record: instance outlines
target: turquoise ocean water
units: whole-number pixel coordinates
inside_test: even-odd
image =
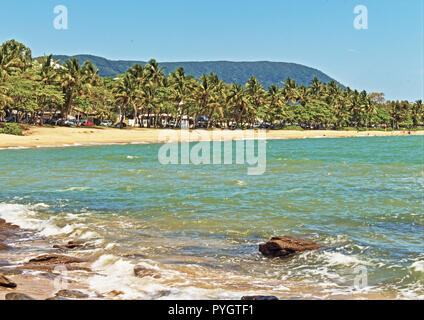
[[[236,298],[249,293],[275,295],[288,298],[379,296],[403,298],[424,298],[424,240],[423,177],[424,136],[328,139],[267,140],[267,169],[262,176],[248,176],[246,165],[161,165],[158,160],[159,145],[110,145],[85,147],[0,150],[0,216],[27,228],[36,230],[38,236],[54,239],[83,239],[95,244],[89,253],[96,257],[93,267],[99,273],[90,278],[90,285],[101,291],[117,289],[124,291],[128,298]],[[309,238],[324,245],[324,249],[300,254],[288,259],[267,259],[258,254],[258,244],[274,235],[289,235]],[[162,277],[135,279],[131,269],[137,264],[156,269]],[[361,287],[354,285],[359,276]]]

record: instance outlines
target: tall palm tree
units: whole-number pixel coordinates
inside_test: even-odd
[[[227,103],[229,103],[232,111],[232,115],[231,120],[235,122],[235,127],[233,124],[232,126],[234,129],[243,123],[243,119],[248,110],[249,104],[249,100],[247,96],[244,88],[240,85],[235,83],[231,87],[230,91],[227,97]]]
[[[32,65],[32,61],[31,50],[21,43],[14,40],[10,40],[3,43],[0,47],[0,77],[5,78],[9,76],[23,71],[27,68]]]
[[[265,92],[263,88],[263,85],[259,82],[255,76],[252,76],[245,85],[247,97],[248,97],[251,108],[249,108],[250,114],[249,113],[250,120],[252,124],[256,121],[256,116],[260,109],[260,107],[264,104],[265,100]]]
[[[284,103],[280,88],[277,85],[273,84],[268,88],[267,95],[267,99],[269,106],[269,108],[266,113],[271,123],[275,121],[276,120],[280,120],[278,121],[284,120],[284,112],[282,107]]]
[[[422,124],[423,120],[424,112],[424,108],[422,100],[417,100],[412,106],[411,111],[411,115],[413,123],[414,128],[415,127],[421,124]]]
[[[62,109],[62,115],[65,120],[67,119],[69,114],[72,110],[73,104],[74,103],[75,95],[82,95],[82,91],[86,83],[86,71],[80,66],[79,62],[76,58],[72,58],[64,62],[63,66],[60,70],[60,77],[61,85],[63,89],[65,96],[65,101],[64,105]]]
[[[189,104],[189,99],[192,98],[192,92],[194,91],[195,85],[191,80],[191,79],[187,77],[183,68],[179,67],[175,72],[170,72],[170,93],[169,98],[174,107],[177,111],[178,115],[177,121],[175,121],[174,127],[181,125],[183,116],[187,111]]]
[[[213,113],[217,105],[214,100],[215,89],[214,84],[212,79],[215,77],[213,73],[208,76],[204,74],[200,79],[200,83],[198,83],[194,90],[194,100],[196,105],[196,109],[194,113],[194,127],[198,126],[197,125],[199,116]]]
[[[296,104],[297,102],[297,91],[296,93],[297,86],[296,82],[289,77],[288,77],[285,82],[282,82],[283,86],[282,93],[286,100],[287,105],[289,103]]]
[[[120,110],[120,117],[119,119],[120,123],[119,128],[122,129],[123,127],[123,121],[126,114],[127,108],[134,103],[134,99],[136,88],[136,84],[133,78],[128,72],[121,77],[117,81],[113,91],[115,95],[115,99],[119,106]]]
[[[60,68],[59,63],[59,62],[53,59],[51,54],[49,55],[44,55],[43,57],[39,58],[37,62],[39,63],[38,70],[38,74],[40,78],[40,80],[43,84],[50,85],[56,84],[59,80],[59,74],[58,69]]]

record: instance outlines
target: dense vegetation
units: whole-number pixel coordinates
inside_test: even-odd
[[[172,62],[158,63],[168,77],[171,72],[175,72],[180,66],[185,70],[185,74],[199,78],[204,74],[209,74],[212,72],[225,82],[242,84],[246,83],[253,74],[266,89],[274,83],[280,85],[282,79],[289,77],[294,80],[300,85],[308,86],[315,76],[322,82],[328,83],[333,79],[318,70],[301,65],[292,63],[276,62],[268,62],[264,61],[258,62],[240,62],[218,61],[213,61],[209,62]],[[123,61],[112,61],[101,57],[90,55],[78,55],[74,56],[54,55],[52,59],[57,60],[61,63],[74,57],[78,60],[81,65],[90,60],[99,70],[99,75],[103,77],[115,77],[126,72],[130,68],[136,64],[145,65],[147,62]]]
[[[116,79],[99,77],[99,71],[92,62],[88,61],[81,65],[77,59],[73,58],[64,62],[62,66],[52,59],[52,55],[32,60],[30,49],[12,39],[0,45],[0,117],[14,115],[19,122],[25,119],[30,123],[43,123],[40,119],[48,113],[51,118],[60,116],[65,120],[70,113],[94,114],[98,120],[109,119],[113,121],[119,120],[122,125],[125,116],[136,119],[141,126],[148,117],[147,126],[162,127],[166,124],[177,128],[184,117],[193,118],[193,126],[197,125],[200,118],[210,127],[250,128],[262,122],[282,128],[297,126],[304,128],[315,128],[378,127],[399,129],[401,127],[413,128],[423,124],[423,106],[421,100],[411,103],[407,101],[385,101],[383,94],[362,92],[341,87],[334,80],[326,84],[314,77],[309,86],[300,85],[288,77],[281,86],[275,84],[265,89],[253,74],[245,85],[226,83],[214,73],[203,75],[198,79],[192,76],[187,75],[182,67],[166,76],[163,68],[153,59],[143,66],[137,63]]]

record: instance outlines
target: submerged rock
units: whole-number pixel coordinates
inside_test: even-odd
[[[12,288],[16,288],[17,286],[17,284],[13,282],[4,276],[5,275],[0,274],[0,285],[1,287]]]
[[[23,270],[18,269],[14,268],[1,268],[0,270],[0,274],[5,275],[19,275],[23,273]]]
[[[160,273],[156,270],[154,269],[148,268],[138,265],[134,267],[134,275],[140,278],[147,277],[152,277],[156,279],[160,278],[161,277]]]
[[[60,249],[72,249],[79,248],[83,247],[83,242],[79,241],[70,241],[66,244],[62,245],[54,245],[53,248]]]
[[[6,300],[35,300],[35,299],[25,294],[21,293],[7,293],[5,297]]]
[[[81,299],[88,298],[89,296],[89,295],[77,290],[60,290],[54,295],[57,297],[74,298]]]
[[[289,236],[277,236],[271,238],[271,240],[265,243],[261,243],[259,246],[259,251],[264,255],[268,257],[281,257],[288,256],[297,252],[305,251],[310,250],[315,250],[323,247],[322,246],[310,240],[291,237]]]
[[[50,300],[48,301],[53,300],[68,300],[66,301],[71,300],[63,297],[51,297],[44,300]]]
[[[280,300],[277,297],[273,296],[244,296],[240,299],[243,300],[265,300],[263,301],[268,300]]]
[[[42,255],[35,258],[29,260],[29,263],[36,264],[40,264],[44,263],[51,264],[58,264],[63,265],[61,264],[80,263],[85,261],[79,258],[61,255],[49,254],[45,254],[47,255]]]
[[[60,270],[56,270],[57,267],[61,265],[57,264],[35,264],[29,263],[31,264],[26,264],[22,266],[17,267],[16,269],[24,270],[28,270],[41,271],[53,273],[60,273]],[[69,271],[81,271],[92,272],[92,271],[89,267],[85,267],[77,265],[67,264],[66,266],[66,270]]]

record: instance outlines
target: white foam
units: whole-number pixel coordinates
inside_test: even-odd
[[[35,216],[35,212],[31,210],[29,206],[18,204],[14,204],[0,203],[0,217],[8,222],[19,226],[22,228],[36,230],[40,231],[42,228],[38,219],[32,218]]]
[[[371,265],[371,263],[367,261],[359,259],[359,258],[353,255],[346,255],[339,252],[325,252],[324,255],[324,259],[327,260],[328,265],[332,266],[341,265]]]
[[[414,262],[411,266],[411,268],[418,272],[424,272],[424,260],[422,260],[420,261]]]
[[[50,237],[60,235],[68,235],[74,237],[78,237],[82,239],[91,239],[96,238],[99,236],[96,232],[87,230],[86,225],[79,223],[69,223],[61,227],[56,224],[56,219],[62,224],[65,217],[52,217],[48,219],[43,219],[37,216],[35,209],[45,208],[49,207],[46,204],[42,203],[31,205],[0,203],[0,217],[10,223],[17,225],[22,228],[37,231],[41,236]]]

